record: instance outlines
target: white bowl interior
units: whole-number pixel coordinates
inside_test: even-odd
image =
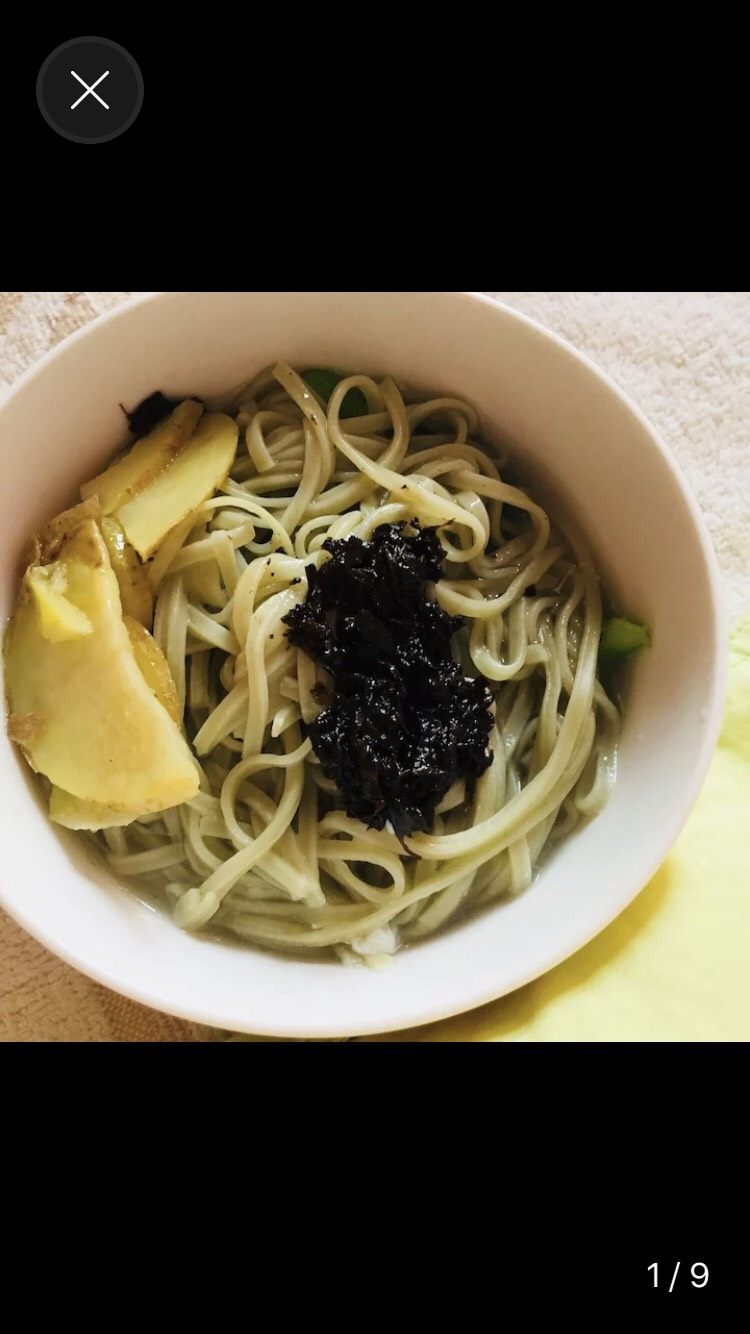
[[[100,468],[123,435],[119,402],[131,406],[154,389],[211,396],[227,390],[275,359],[391,373],[410,386],[466,397],[491,432],[514,443],[520,465],[577,518],[594,547],[600,572],[622,609],[649,620],[655,644],[635,665],[628,695],[617,786],[606,810],[561,848],[527,893],[400,955],[386,972],[293,961],[188,936],[91,865],[79,842],[50,826],[29,773],[2,731],[0,781],[5,832],[0,901],[32,934],[88,974],[144,1002],[193,1019],[243,1031],[293,1036],[331,1036],[382,1031],[443,1017],[505,993],[538,975],[585,943],[627,905],[664,858],[698,793],[718,730],[724,671],[724,624],[713,554],[694,503],[671,460],[642,416],[606,378],[559,340],[492,301],[464,294],[437,293],[177,293],[141,301],[82,331],[27,375],[0,411],[3,480],[0,537],[0,610],[4,621],[15,601],[20,551],[33,526],[76,497],[77,485]]]

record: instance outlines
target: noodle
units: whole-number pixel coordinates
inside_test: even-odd
[[[579,538],[569,539],[525,491],[503,479],[505,459],[480,442],[473,408],[446,396],[407,405],[393,379],[353,375],[339,382],[326,405],[289,365],[282,363],[259,374],[232,402],[243,443],[223,489],[165,538],[147,570],[156,602],[154,633],[174,675],[187,737],[202,765],[200,793],[186,805],[96,836],[113,870],[150,890],[187,930],[209,927],[255,944],[294,953],[327,953],[346,962],[379,962],[404,942],[421,939],[465,912],[527,889],[543,854],[604,806],[614,779],[620,715],[596,676],[602,618],[600,588],[590,555]],[[379,832],[344,814],[334,783],[325,777],[304,729],[318,716],[329,679],[304,653],[287,642],[283,617],[307,595],[307,569],[325,562],[324,541],[354,535],[368,541],[380,524],[413,523],[436,527],[445,555],[445,575],[429,592],[447,613],[465,618],[455,649],[466,674],[482,674],[493,686],[492,762],[474,785],[456,782],[438,806],[433,831],[398,839],[388,824]],[[354,418],[342,417],[342,404],[352,389],[364,395],[370,412]]]

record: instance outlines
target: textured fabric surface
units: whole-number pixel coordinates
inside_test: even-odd
[[[746,802],[750,754],[734,749],[726,725],[706,789],[672,856],[632,907],[598,939],[550,975],[495,1006],[418,1034],[428,1039],[668,1037],[683,1039],[748,1037],[748,992],[737,967],[737,942],[747,949],[748,919],[742,888],[748,878],[747,846],[740,842],[739,802]],[[722,569],[730,612],[737,614],[750,603],[750,293],[492,293],[578,346],[636,400],[681,464],[707,520]],[[58,961],[0,912],[0,1040],[225,1040],[228,1035],[172,1019],[116,996]],[[0,386],[8,386],[34,361],[87,321],[127,300],[128,293],[0,293]],[[724,979],[725,1015],[701,1022],[695,1007],[684,1004],[689,988],[684,971],[667,967],[644,977],[643,960],[654,964],[661,920],[668,957],[689,956],[696,927],[702,934],[700,978]],[[708,939],[696,916],[696,890],[681,879],[681,868],[699,859],[716,928]],[[660,1011],[670,1019],[647,1034],[631,1016],[644,1015],[642,996],[648,985],[657,987]],[[606,996],[618,998],[628,1022],[594,1020]],[[735,813],[737,824],[720,832],[716,824],[717,802]],[[739,691],[732,716],[744,718],[748,699]],[[560,1003],[560,995],[577,995],[580,1004]],[[724,853],[737,844],[731,865]]]

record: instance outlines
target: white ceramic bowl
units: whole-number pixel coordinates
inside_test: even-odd
[[[206,1024],[266,1035],[320,1037],[373,1033],[425,1023],[480,1005],[537,977],[595,936],[633,899],[669,851],[701,787],[718,732],[725,674],[725,625],[715,559],[700,514],[674,462],[642,415],[611,381],[568,345],[509,309],[478,295],[445,293],[174,293],[151,296],[104,317],[69,339],[25,375],[0,409],[2,488],[0,535],[0,611],[4,623],[16,596],[20,548],[33,527],[76,497],[77,484],[99,470],[123,432],[119,403],[134,404],[154,389],[210,396],[231,387],[275,359],[392,373],[411,387],[457,394],[475,403],[485,426],[515,444],[527,471],[576,514],[593,543],[602,575],[623,608],[651,622],[655,646],[636,663],[624,721],[618,784],[606,810],[562,847],[526,894],[405,952],[385,972],[290,960],[188,936],[90,865],[76,840],[49,824],[28,768],[2,732],[0,902],[31,934],[82,972],[142,1003]]]

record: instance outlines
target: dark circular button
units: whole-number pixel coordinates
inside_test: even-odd
[[[142,74],[134,58],[118,43],[99,37],[84,37],[66,41],[50,53],[42,65],[37,80],[37,100],[42,115],[51,128],[66,139],[79,143],[104,143],[121,135],[133,124],[141,109],[144,91]]]

